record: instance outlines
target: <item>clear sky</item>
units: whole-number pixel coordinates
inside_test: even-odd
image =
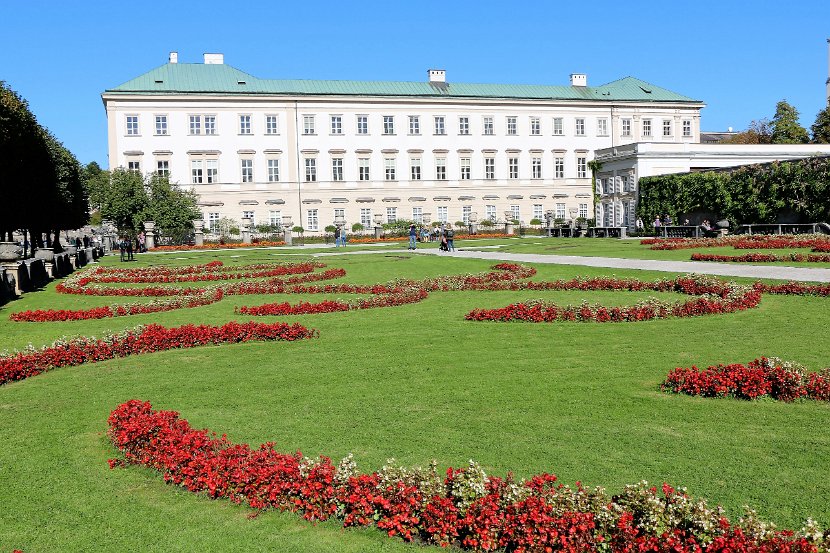
[[[785,98],[800,111],[802,125],[809,127],[826,104],[825,81],[828,77],[828,51],[826,39],[830,37],[830,0],[564,1],[454,0],[305,2],[185,0],[118,2],[114,1],[0,0],[3,28],[0,37],[0,77],[27,100],[39,121],[56,135],[84,163],[95,161],[107,168],[106,117],[99,94],[166,62],[170,51],[179,51],[179,62],[201,62],[203,52],[224,52],[225,62],[259,78],[423,81],[428,68],[446,68],[448,82],[567,84],[570,72],[587,72],[589,85],[598,85],[630,75],[707,103],[702,115],[702,130],[744,129],[751,120],[773,116],[776,102]]]

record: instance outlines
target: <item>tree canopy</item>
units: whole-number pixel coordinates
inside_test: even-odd
[[[791,105],[785,100],[780,100],[776,106],[776,112],[772,120],[772,142],[778,144],[804,144],[809,142],[809,136],[805,128],[798,123],[799,114],[796,108]]]
[[[815,121],[811,127],[812,141],[814,143],[830,143],[830,104],[824,109],[817,114]]]

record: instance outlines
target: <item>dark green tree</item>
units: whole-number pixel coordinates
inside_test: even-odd
[[[143,214],[149,203],[149,199],[143,177],[140,173],[119,168],[109,172],[109,177],[104,183],[102,178],[97,183],[100,187],[96,194],[96,199],[102,218],[113,222],[122,236],[135,237],[143,228]]]
[[[817,114],[815,121],[811,127],[812,143],[830,143],[830,104],[824,109]]]
[[[154,221],[159,234],[170,236],[177,240],[193,231],[193,220],[202,218],[202,216],[197,206],[197,195],[191,190],[183,190],[176,184],[170,183],[167,177],[154,173],[144,182],[148,197],[148,204],[142,214],[143,221]]]
[[[772,143],[781,144],[802,144],[810,142],[807,130],[798,123],[799,114],[795,107],[789,104],[785,99],[776,104],[776,112],[772,120]]]

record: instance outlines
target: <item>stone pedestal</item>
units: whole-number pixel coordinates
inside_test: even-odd
[[[6,282],[16,296],[20,295],[25,291],[30,291],[31,289],[27,267],[22,261],[9,261],[0,263],[0,268],[5,269]]]
[[[284,231],[284,240],[285,244],[289,246],[293,244],[293,241],[292,232],[290,228],[286,227]]]
[[[204,244],[204,232],[197,230],[194,234],[194,242],[196,246],[203,246]]]
[[[16,290],[15,292],[16,285],[13,281],[13,277],[7,274],[6,270],[0,266],[0,306],[16,298]]]
[[[24,262],[29,279],[31,289],[41,288],[49,282],[50,278],[43,260],[39,259],[29,259]]]
[[[145,231],[145,248],[148,250],[155,248],[155,233],[152,231]]]
[[[476,235],[478,231],[478,224],[476,223],[470,223],[469,226],[469,233],[472,235]]]
[[[509,223],[505,223],[505,234],[509,235],[513,235],[514,233],[514,224],[511,222],[507,222]]]
[[[73,271],[73,267],[70,254],[65,253],[61,253],[59,254],[55,254],[54,259],[54,264],[55,272],[57,277],[62,277],[71,274]]]
[[[241,229],[242,243],[245,244],[251,244],[252,242],[252,235],[251,231],[247,229],[243,229],[242,231]]]
[[[374,228],[374,238],[378,240],[382,238],[383,228],[382,226],[377,226],[375,227]]]
[[[59,276],[57,268],[55,264],[55,253],[51,249],[41,248],[36,250],[34,254],[35,258],[43,261],[47,272],[50,278],[58,278]]]

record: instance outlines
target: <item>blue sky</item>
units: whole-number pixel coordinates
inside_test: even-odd
[[[106,118],[99,94],[166,62],[169,51],[179,51],[179,62],[201,62],[203,52],[222,52],[229,64],[261,78],[286,78],[424,81],[427,68],[446,68],[449,82],[567,84],[571,72],[586,72],[591,86],[631,75],[705,102],[702,124],[704,130],[744,129],[753,118],[772,117],[777,100],[786,99],[800,111],[802,124],[808,128],[825,104],[825,81],[828,77],[827,39],[830,35],[830,0],[752,1],[737,0],[659,1],[452,1],[262,2],[174,1],[112,2],[86,1],[0,0],[4,22],[0,40],[0,77],[27,100],[41,124],[49,128],[84,164],[92,160],[107,167]]]

